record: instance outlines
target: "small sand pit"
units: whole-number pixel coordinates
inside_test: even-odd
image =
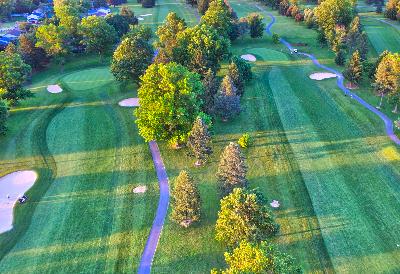
[[[144,18],[140,17],[138,17],[138,20],[144,20]]]
[[[331,78],[337,77],[337,75],[333,73],[323,72],[317,72],[319,73],[314,73],[310,75],[310,78],[316,80],[321,80]]]
[[[140,194],[144,193],[146,190],[147,189],[146,186],[139,186],[133,189],[133,193]]]
[[[62,92],[62,90],[60,86],[56,85],[49,85],[48,87],[47,85],[47,90],[51,93],[58,93]]]
[[[121,106],[130,107],[139,106],[139,98],[127,98],[129,99],[125,99],[119,102],[120,107]]]
[[[276,208],[278,208],[280,206],[279,201],[275,200],[274,199],[272,203],[269,204],[273,207]]]
[[[256,61],[256,57],[250,54],[244,54],[246,55],[241,55],[241,58],[247,61]]]
[[[6,175],[0,178],[0,233],[2,233],[11,229],[12,229],[13,215],[13,208],[16,202],[18,202],[18,198],[22,196],[28,189],[32,187],[37,178],[37,174],[33,171],[18,171]]]

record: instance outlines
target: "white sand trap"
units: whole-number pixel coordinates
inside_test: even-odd
[[[280,206],[279,201],[275,200],[274,199],[272,203],[269,204],[273,207],[278,208]]]
[[[319,73],[314,73],[310,75],[310,78],[316,80],[322,80],[324,79],[337,77],[337,75],[333,73],[323,72],[317,72]]]
[[[138,17],[138,20],[144,20],[144,18]]]
[[[147,16],[151,16],[153,14],[146,14]]]
[[[58,93],[62,92],[62,90],[60,86],[56,85],[49,85],[48,87],[47,85],[47,90],[51,93]]]
[[[37,178],[37,174],[33,171],[18,171],[6,175],[0,178],[0,233],[2,233],[11,229],[12,229],[13,215],[13,208],[16,202],[18,202],[18,198],[22,196],[28,189],[32,187]],[[8,194],[11,198],[6,198]]]
[[[125,99],[119,102],[119,105],[122,106],[128,107],[139,106],[139,98],[127,98],[129,99]]]
[[[246,55],[241,55],[241,58],[248,61],[256,61],[256,57],[250,54],[244,54]]]
[[[141,194],[145,192],[147,188],[145,187],[147,186],[139,186],[133,189],[133,193]]]

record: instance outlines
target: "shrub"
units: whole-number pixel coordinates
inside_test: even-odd
[[[295,17],[294,21],[296,22],[300,22],[304,21],[304,17],[301,13],[297,13],[297,15]]]
[[[292,11],[293,7],[292,6],[288,8],[285,15],[288,17],[291,17],[292,15]]]
[[[250,133],[247,133],[243,135],[238,141],[239,146],[242,148],[246,148],[250,146],[251,144],[252,139],[249,134]]]

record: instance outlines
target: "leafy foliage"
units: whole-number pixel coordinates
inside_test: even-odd
[[[138,117],[136,121],[139,127],[139,133],[146,141],[155,140],[166,140],[173,144],[179,141],[185,140],[191,129],[192,125],[199,113],[199,109],[201,102],[198,101],[198,95],[202,93],[202,89],[199,75],[189,71],[184,67],[175,63],[152,65],[148,68],[145,74],[140,78],[142,81],[138,94],[141,104],[133,113]]]
[[[154,43],[156,48],[165,48],[168,54],[172,54],[172,48],[176,47],[179,45],[177,40],[178,34],[184,31],[187,27],[185,20],[179,17],[175,12],[171,12],[164,21],[164,25],[158,26],[158,30],[156,32],[159,41]]]
[[[345,64],[346,60],[345,52],[342,50],[340,50],[336,55],[334,59],[336,65],[341,66],[343,66]]]
[[[242,40],[242,44],[244,38],[249,32],[250,27],[248,23],[247,18],[243,17],[242,16],[239,20],[239,22],[237,24],[238,28],[237,33],[238,31],[239,38],[240,36]]]
[[[368,39],[366,36],[365,30],[357,39],[356,42],[356,49],[358,50],[359,54],[360,57],[362,61],[368,59],[367,56],[367,55],[369,51],[369,44]]]
[[[201,106],[201,111],[207,114],[212,114],[212,109],[214,105],[214,99],[219,89],[219,83],[211,69],[209,69],[202,80],[201,80],[203,88],[203,93],[199,95],[199,99],[202,100],[203,104]]]
[[[169,218],[174,222],[181,225],[188,226],[192,223],[200,220],[201,214],[201,208],[202,200],[200,196],[200,192],[195,181],[193,179],[186,171],[181,171],[175,182],[173,192],[172,190],[171,195],[172,200],[171,202],[172,212]]]
[[[8,113],[7,109],[4,103],[0,101],[0,136],[6,134],[6,131],[8,131],[8,129],[5,124],[6,124],[7,117]]]
[[[255,38],[259,38],[263,36],[264,31],[265,27],[265,24],[262,22],[263,18],[259,13],[250,13],[252,14],[248,14],[247,18],[250,28],[250,37],[253,38],[253,43]]]
[[[155,0],[142,0],[142,8],[151,8],[155,6]]]
[[[269,238],[275,236],[279,229],[279,225],[275,224],[272,213],[268,206],[268,202],[265,196],[258,190],[246,190],[242,188],[235,188],[232,193],[221,200],[221,210],[218,214],[218,219],[216,225],[216,239],[223,244],[230,250],[238,247],[243,240],[254,243],[259,244],[263,241],[268,241]]]
[[[205,13],[201,18],[201,22],[209,25],[217,30],[218,34],[228,39],[228,35],[231,30],[230,21],[231,21],[229,7],[223,0],[215,0],[210,3],[208,9]]]
[[[274,273],[297,274],[303,273],[301,268],[295,265],[295,259],[289,255],[281,252],[274,246],[262,240],[259,245],[247,242],[246,240],[243,240],[238,248],[234,249],[232,253],[225,253],[225,260],[230,267],[224,271],[211,270],[211,274],[226,274],[249,273],[261,274],[264,273]]]
[[[187,145],[193,150],[188,155],[197,159],[196,165],[200,165],[207,161],[207,157],[213,153],[211,147],[206,145],[211,141],[211,136],[202,118],[198,116],[189,135],[187,139]]]
[[[313,10],[317,18],[316,21],[324,31],[326,33],[334,31],[336,24],[343,25],[348,27],[352,21],[354,16],[353,13],[353,8],[349,0],[325,0],[318,6]]]
[[[226,121],[231,117],[238,115],[243,111],[240,104],[240,96],[236,94],[237,90],[233,84],[232,80],[228,74],[223,80],[221,84],[220,88],[215,98],[215,104],[213,110],[214,114],[219,117]]]
[[[137,25],[138,23],[138,19],[134,14],[134,13],[128,6],[124,5],[125,6],[122,6],[120,13],[123,17],[128,23],[130,25]]]
[[[221,157],[220,165],[216,174],[217,178],[220,183],[219,187],[221,192],[221,196],[223,197],[233,192],[233,188],[244,188],[248,186],[248,182],[246,179],[246,174],[248,167],[244,165],[244,156],[240,149],[239,144],[231,142],[225,149]]]
[[[18,105],[18,101],[29,98],[35,96],[29,90],[25,90],[23,87],[29,76],[31,71],[31,67],[23,62],[19,54],[8,54],[4,52],[0,52],[0,93],[1,99],[7,100],[10,105]]]
[[[19,39],[19,51],[21,52],[21,56],[25,63],[31,66],[32,69],[40,69],[44,66],[40,63],[43,62],[46,58],[46,53],[44,49],[34,46],[37,42],[36,36],[36,32],[34,30],[33,32],[28,34],[29,35],[24,34],[20,35],[18,39]]]
[[[132,81],[139,83],[140,78],[144,73],[148,67],[152,62],[154,51],[153,47],[141,38],[126,38],[118,47],[114,53],[113,58],[110,69],[113,74],[119,82]]]
[[[103,61],[102,54],[107,55],[111,55],[114,45],[118,40],[115,29],[107,23],[105,19],[101,17],[91,16],[86,18],[82,18],[82,22],[79,26],[79,32],[83,35],[85,39],[84,41],[87,46],[85,51],[92,52],[98,52],[100,56],[102,63]]]
[[[361,59],[359,55],[357,50],[356,52],[354,52],[348,64],[342,73],[344,78],[349,81],[353,84],[355,83],[359,83],[363,80],[361,76],[362,76],[362,72]]]
[[[107,24],[108,24],[114,28],[117,35],[120,38],[130,30],[129,25],[129,24],[122,15],[114,13],[110,13],[105,17]]]
[[[232,80],[232,84],[236,87],[236,94],[242,97],[245,91],[245,82],[241,75],[237,66],[234,62],[231,62],[229,66],[228,67],[228,74],[231,80]]]
[[[72,7],[76,9],[80,12],[83,13],[87,13],[87,11],[91,8],[91,4],[90,0],[53,0],[55,10],[60,8],[64,6],[67,6]]]
[[[229,62],[231,63],[234,62],[239,71],[239,73],[242,79],[246,82],[252,81],[251,80],[253,76],[251,69],[251,66],[246,61],[241,58],[237,56],[234,56],[230,58]]]
[[[249,133],[247,133],[243,135],[238,141],[239,146],[242,148],[246,148],[250,146],[251,144],[252,138],[251,138]]]
[[[133,38],[136,37],[144,39],[147,42],[152,38],[154,37],[154,33],[152,29],[153,28],[143,25],[133,25],[135,26],[130,25],[130,31],[123,36],[122,39],[123,40],[129,37],[129,38]]]

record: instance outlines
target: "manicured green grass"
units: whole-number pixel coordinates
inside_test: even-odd
[[[102,68],[97,68],[74,72],[67,75],[62,78],[62,82],[64,82],[68,87],[70,89],[74,91],[81,91],[91,89],[98,88],[107,84],[114,80],[114,78],[110,71],[108,67]]]
[[[266,48],[246,48],[242,49],[242,54],[250,54],[254,55],[257,59],[258,60],[267,62],[270,61],[289,61],[289,59],[287,55],[281,52],[274,50],[273,50]]]

